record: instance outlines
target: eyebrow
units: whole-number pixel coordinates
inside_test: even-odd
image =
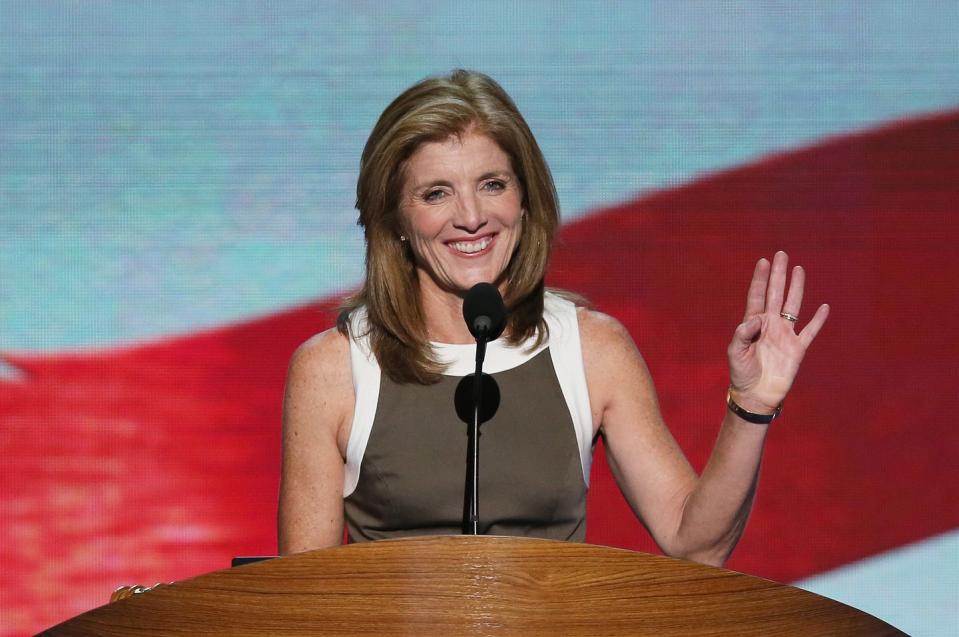
[[[512,180],[515,176],[510,168],[499,171],[489,171],[479,176],[476,181],[481,181],[492,178],[501,179],[507,181]],[[452,186],[453,184],[449,180],[437,179],[438,180],[427,181],[419,184],[415,184],[410,188],[414,191],[419,191],[438,186]]]

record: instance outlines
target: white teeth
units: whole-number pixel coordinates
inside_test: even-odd
[[[486,248],[490,244],[492,239],[490,237],[486,237],[478,241],[470,242],[456,242],[451,244],[453,248],[460,252],[469,254],[479,252]]]

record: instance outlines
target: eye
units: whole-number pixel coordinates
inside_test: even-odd
[[[424,192],[423,197],[424,201],[429,202],[435,202],[441,200],[445,194],[441,189],[434,189]]]
[[[483,184],[483,189],[492,192],[501,192],[506,188],[506,184],[500,180],[489,180]]]

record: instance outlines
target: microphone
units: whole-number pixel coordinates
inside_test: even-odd
[[[497,339],[502,333],[506,324],[506,312],[503,300],[497,288],[490,283],[478,283],[471,288],[464,299],[463,315],[469,330],[476,340],[477,346],[472,386],[472,417],[468,426],[467,457],[467,470],[464,499],[463,535],[479,535],[479,428],[482,416],[481,411],[483,388],[483,376],[482,367],[488,342]]]
[[[501,295],[496,287],[490,283],[478,283],[471,288],[465,298],[463,306],[463,315],[469,329],[474,338],[488,342],[497,339],[502,333],[506,324],[506,309]]]

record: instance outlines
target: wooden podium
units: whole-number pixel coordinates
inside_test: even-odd
[[[684,635],[900,635],[904,633],[862,611],[800,589],[751,576],[670,558],[596,546],[544,540],[498,537],[434,536],[351,545],[308,552],[211,573],[102,606],[49,629],[47,635],[550,635]]]

